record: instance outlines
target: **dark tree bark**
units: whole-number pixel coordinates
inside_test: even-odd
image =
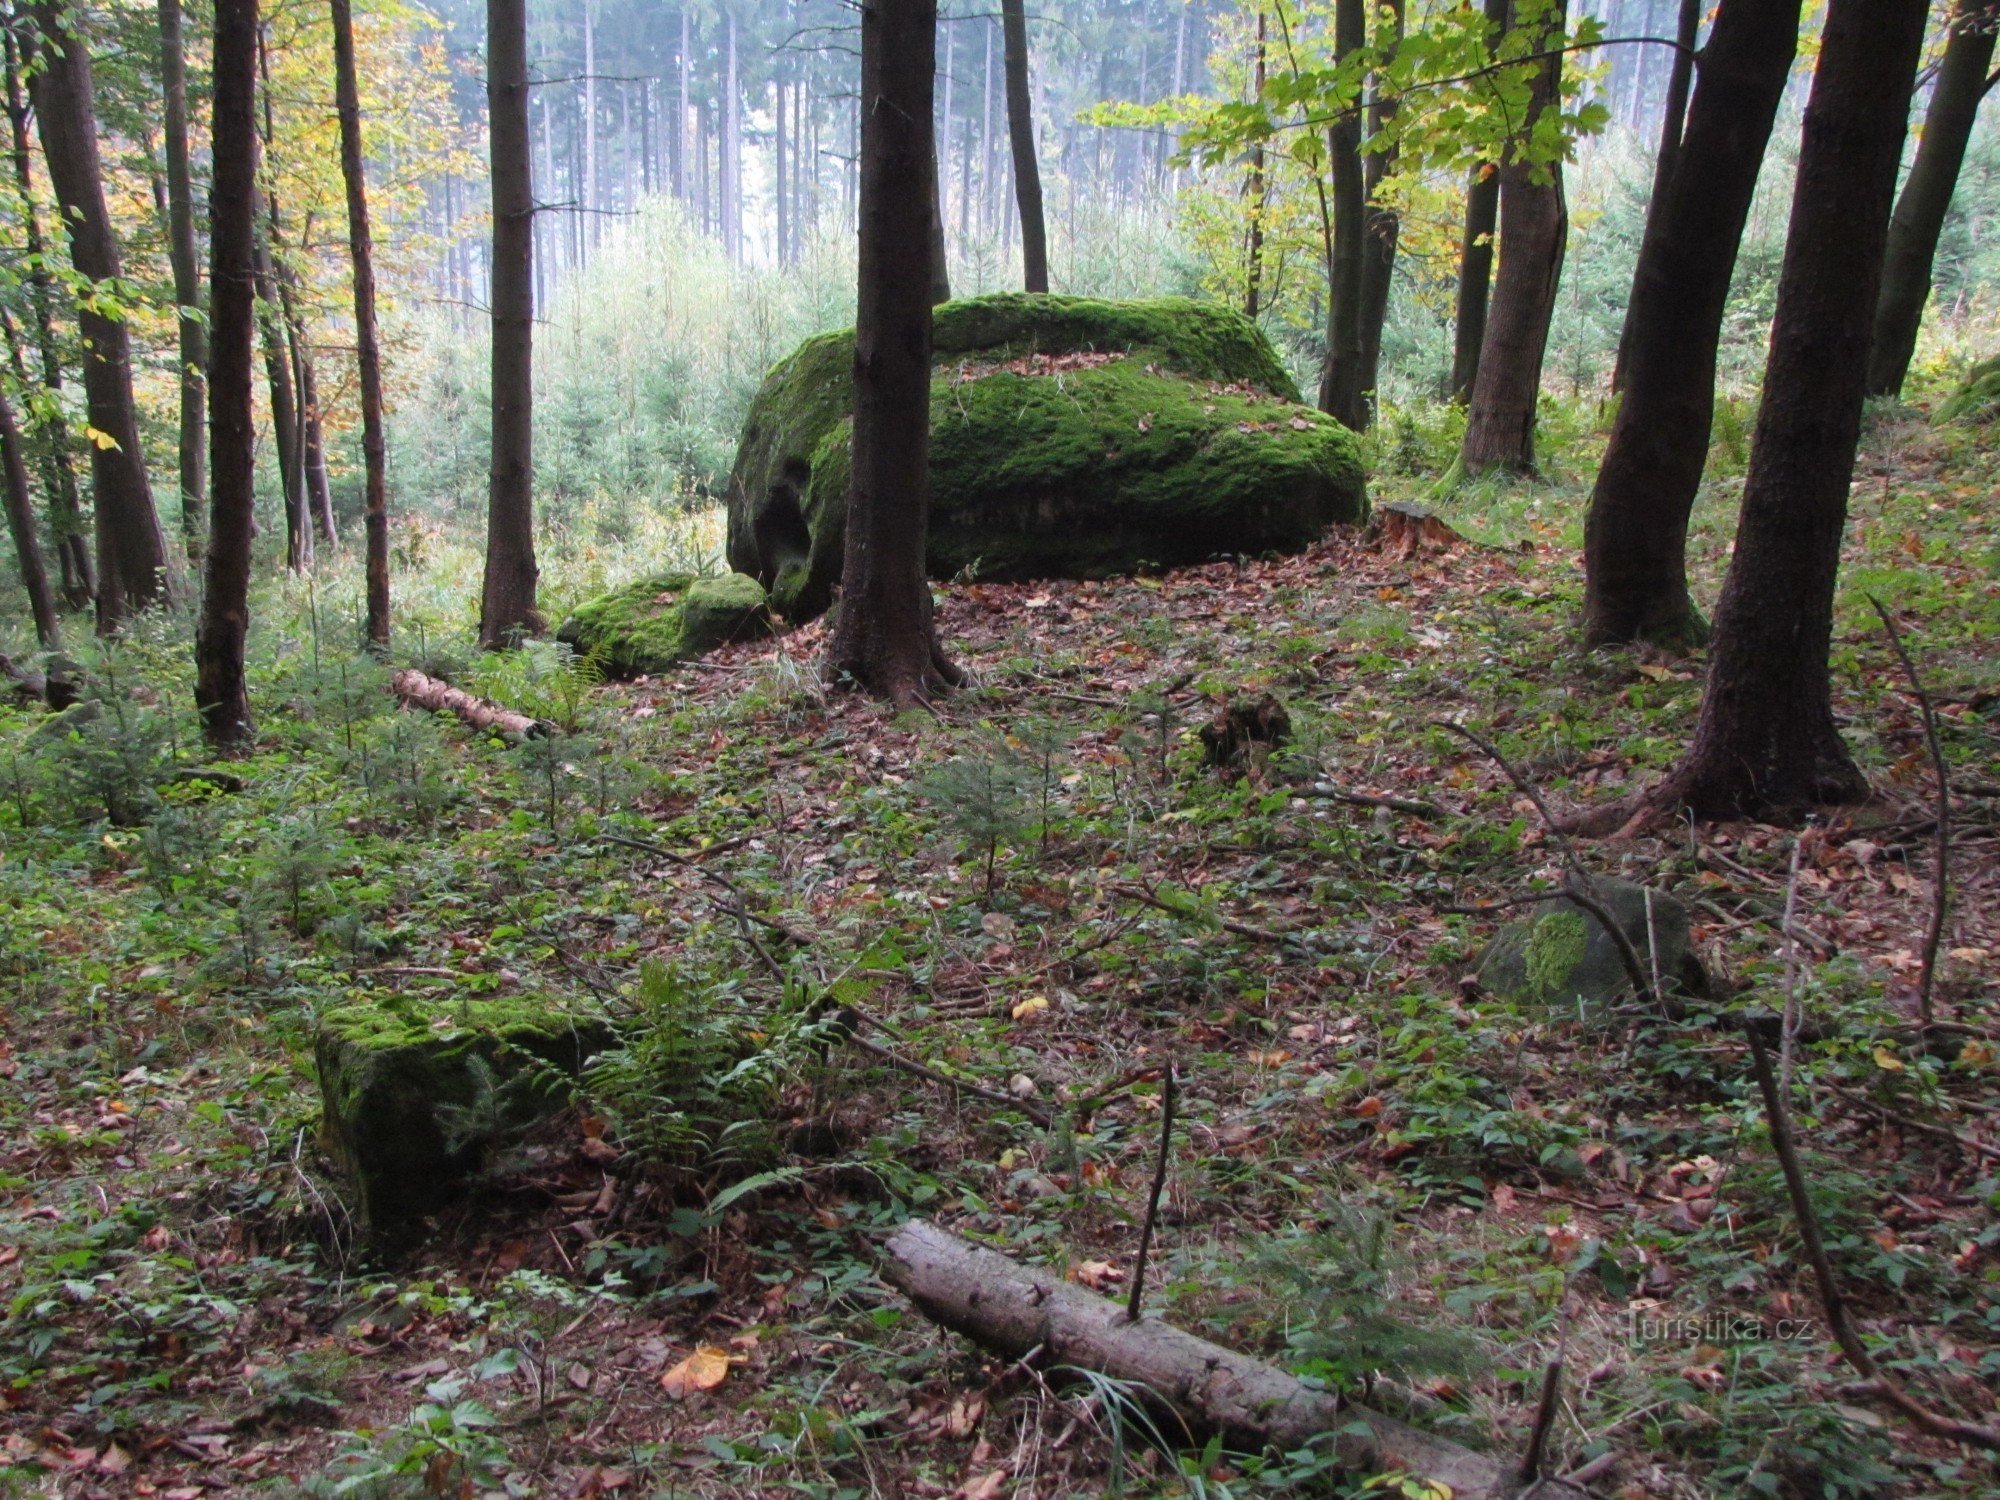
[[[942,160],[934,153],[931,170],[929,240],[930,280],[930,298],[934,306],[950,301],[951,295],[947,249],[942,208],[944,192],[941,175]]]
[[[1007,118],[1022,239],[1025,291],[1042,294],[1048,291],[1047,245],[1030,84],[1030,66],[1024,0],[1002,0]]]
[[[1329,261],[1327,348],[1320,391],[1320,408],[1353,431],[1366,427],[1367,400],[1364,370],[1363,303],[1366,185],[1361,154],[1362,116],[1358,108],[1344,111],[1328,130],[1332,186],[1332,239]],[[1335,51],[1338,62],[1357,54],[1366,43],[1368,7],[1364,0],[1337,0],[1335,15]]]
[[[1364,165],[1364,189],[1368,207],[1364,221],[1362,283],[1362,377],[1371,422],[1379,404],[1378,396],[1381,342],[1386,319],[1400,232],[1399,212],[1378,200],[1382,183],[1397,167],[1394,147],[1369,152]],[[1378,137],[1393,122],[1398,102],[1385,92],[1384,81],[1378,77],[1369,110],[1370,134]],[[1401,45],[1405,21],[1403,0],[1387,0],[1395,44]]]
[[[1676,33],[1677,48],[1671,65],[1647,215],[1642,236],[1641,261],[1645,258],[1645,241],[1655,234],[1681,146],[1704,0],[1681,0]],[[1612,391],[1623,392],[1633,327],[1629,302],[1613,370]]]
[[[1532,166],[1516,156],[1500,167],[1500,255],[1461,454],[1464,471],[1473,474],[1497,468],[1526,473],[1534,468],[1534,432],[1542,370],[1566,246],[1568,224],[1561,161]],[[1557,107],[1563,58],[1556,54],[1537,66],[1528,112],[1514,152],[1524,149],[1544,111]],[[1562,34],[1567,8],[1559,1],[1549,7],[1544,32],[1545,45],[1553,48]]]
[[[862,0],[859,251],[851,483],[846,522],[841,598],[828,659],[830,671],[904,707],[962,679],[937,642],[924,559],[927,522],[931,335],[928,228],[934,155],[932,102],[935,68],[936,0]]]
[[[483,648],[503,649],[544,628],[536,603],[537,570],[533,523],[532,369],[533,193],[528,112],[529,90],[526,37],[526,0],[488,0],[488,88],[493,212],[491,382],[492,417],[487,542],[479,634]]]
[[[215,0],[213,123],[214,144],[210,232],[210,534],[196,647],[196,700],[206,739],[221,751],[238,748],[252,733],[245,668],[255,483],[255,433],[253,403],[253,332],[256,302],[254,250],[258,135],[255,114],[259,22],[257,0]]]
[[[1626,388],[1597,477],[1586,524],[1584,634],[1588,645],[1644,640],[1670,645],[1698,642],[1707,629],[1686,588],[1685,553],[1689,517],[1705,466],[1713,414],[1717,353],[1731,276],[1773,123],[1794,59],[1800,23],[1800,0],[1721,0],[1702,58],[1675,173],[1652,202],[1626,318]]]
[[[46,652],[60,649],[59,618],[41,548],[22,436],[4,392],[0,390],[0,498],[4,498],[6,515],[39,644]]]
[[[84,520],[69,435],[58,413],[62,390],[62,364],[54,326],[54,293],[32,178],[29,137],[30,111],[22,69],[22,54],[13,30],[0,28],[4,52],[11,157],[29,263],[26,277],[36,330],[41,382],[51,399],[48,414],[32,418],[56,546],[63,598],[73,610],[92,604],[96,590],[94,556]],[[20,349],[10,341],[10,353],[25,390],[30,382]]]
[[[179,414],[178,469],[183,541],[190,563],[199,568],[206,534],[206,329],[201,315],[201,287],[188,133],[184,44],[180,0],[158,0],[163,92],[163,128],[169,216],[169,247],[179,318]]]
[[[1760,406],[1732,561],[1719,601],[1702,710],[1689,752],[1649,801],[1712,818],[1784,816],[1811,804],[1855,800],[1868,790],[1837,732],[1830,706],[1829,649],[1840,548],[1863,408],[1869,336],[1926,10],[1925,0],[1830,0],[1802,136],[1792,210]]]
[[[362,424],[367,637],[374,650],[387,651],[391,637],[388,533],[386,507],[386,444],[372,244],[350,0],[330,0],[336,69],[336,97],[341,139],[340,152],[346,195]]]
[[[1450,396],[1455,403],[1469,403],[1475,384],[1487,326],[1501,181],[1499,164],[1483,163],[1472,167],[1467,188],[1465,225],[1461,245],[1454,328],[1454,356]],[[1485,15],[1494,47],[1505,33],[1510,15],[1510,0],[1485,0]]]
[[[110,442],[93,442],[91,453],[97,542],[99,632],[115,633],[134,615],[173,596],[175,584],[146,469],[133,393],[129,332],[123,321],[83,304],[77,312],[86,349],[83,370],[89,424]],[[62,208],[75,271],[100,285],[123,275],[119,249],[103,195],[90,56],[87,40],[73,29],[79,22],[58,0],[40,0],[34,10],[42,40],[39,70],[31,84],[50,182]]]
[[[2000,4],[1992,0],[1960,0],[1936,79],[1915,158],[1890,222],[1881,293],[1873,325],[1867,387],[1870,395],[1899,396],[1915,347],[1925,304],[1929,297],[1936,250],[1982,98],[1996,81],[1991,72],[2000,20]]]

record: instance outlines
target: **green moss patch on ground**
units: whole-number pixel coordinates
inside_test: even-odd
[[[626,678],[659,672],[728,643],[768,633],[770,622],[764,589],[753,579],[738,573],[703,579],[682,572],[647,577],[585,602],[560,626],[557,637],[583,656],[599,664],[607,677]]]

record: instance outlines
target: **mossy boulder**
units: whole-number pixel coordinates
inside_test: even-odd
[[[1359,521],[1366,513],[1365,480],[1353,434],[1306,405],[1258,328],[1229,308],[1174,297],[1123,302],[1006,293],[945,304],[936,310],[931,411],[931,510],[927,556],[934,577],[975,569],[981,578],[1094,577],[1209,560],[1217,555],[1302,550],[1336,521]],[[827,608],[842,565],[851,440],[853,331],[812,338],[772,370],[752,405],[729,486],[730,566],[761,581],[778,613],[797,623]]]
[[[1938,406],[1934,414],[1934,422],[1945,423],[1964,421],[1987,422],[2000,415],[2000,355],[1973,366],[1956,390]]]
[[[327,1147],[356,1190],[362,1219],[378,1236],[399,1237],[460,1192],[497,1141],[562,1106],[583,1063],[612,1043],[612,1028],[601,1018],[571,1013],[550,1002],[521,999],[475,999],[437,1003],[400,999],[337,1009],[320,1018],[315,1047]]]
[[[733,641],[754,638],[770,631],[770,616],[764,589],[754,578],[738,573],[703,579],[686,573],[666,573],[645,578],[598,597],[579,607],[559,628],[558,637],[581,654],[598,662],[608,676],[629,677],[662,671]]]
[[[1564,1007],[1608,1005],[1628,996],[1632,985],[1616,942],[1598,919],[1566,897],[1540,904],[1531,918],[1504,926],[1489,944],[1477,970],[1480,985],[1492,994],[1521,1003]],[[1708,994],[1709,980],[1691,941],[1688,908],[1670,893],[1651,892],[1650,929],[1646,886],[1603,877],[1595,882],[1595,895],[1650,968],[1655,951],[1662,984],[1671,993],[1694,997]]]

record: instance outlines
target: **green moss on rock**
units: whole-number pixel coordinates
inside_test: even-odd
[[[1976,364],[1951,396],[1940,404],[1933,417],[1936,422],[1945,423],[1964,421],[1979,422],[1989,421],[2000,415],[2000,356]]]
[[[611,1045],[612,1028],[601,1018],[570,1013],[551,1003],[520,999],[477,999],[437,1004],[402,998],[334,1010],[320,1018],[315,1048],[327,1146],[356,1189],[363,1220],[377,1233],[394,1236],[452,1199],[478,1167],[497,1130],[521,1128],[567,1101],[567,1083],[589,1057]]]
[[[932,507],[928,562],[938,577],[976,566],[981,577],[1104,576],[1151,564],[1179,566],[1226,553],[1302,549],[1333,523],[1365,515],[1365,479],[1352,435],[1298,401],[1298,392],[1255,325],[1228,308],[1171,297],[1123,303],[1012,294],[946,304],[937,310],[932,398]],[[841,566],[851,424],[853,333],[846,331],[809,340],[771,372],[753,405],[730,484],[729,555],[732,566],[763,581],[778,612],[797,621],[826,609]]]
[[[628,677],[662,671],[731,641],[752,638],[769,630],[769,615],[764,590],[754,579],[737,573],[716,578],[697,578],[687,573],[665,573],[642,579],[583,604],[561,625],[557,637],[594,661],[611,677]]]
[[[1525,1004],[1571,1008],[1580,1002],[1603,1007],[1627,997],[1632,985],[1617,944],[1599,920],[1565,897],[1539,905],[1531,918],[1502,927],[1489,945],[1477,969],[1480,986],[1501,998]],[[1598,879],[1595,895],[1649,965],[1656,952],[1659,972],[1667,989],[1689,997],[1708,994],[1709,982],[1691,941],[1688,909],[1678,898],[1653,890],[1648,917],[1647,887],[1616,879]]]

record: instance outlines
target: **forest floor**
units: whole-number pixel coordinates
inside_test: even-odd
[[[0,1492],[77,1495],[380,1494],[962,1496],[1351,1494],[1316,1458],[1162,1457],[1117,1392],[1009,1369],[927,1323],[878,1278],[872,1247],[917,1212],[1111,1294],[1125,1289],[1156,1157],[1162,1064],[1182,1079],[1148,1307],[1216,1339],[1340,1381],[1475,1446],[1518,1452],[1560,1342],[1570,1371],[1550,1450],[1607,1495],[1989,1495],[1991,1462],[1913,1433],[1860,1393],[1824,1333],[1740,1037],[1712,1015],[1796,998],[1824,1035],[1798,1053],[1795,1111],[1830,1250],[1876,1355],[1939,1407],[1991,1423],[2000,1386],[2000,725],[2000,566],[1991,507],[2000,456],[1905,416],[1875,426],[1858,476],[1834,652],[1837,711],[1879,797],[1805,829],[1712,825],[1580,847],[1594,871],[1648,879],[1687,898],[1718,997],[1676,1022],[1637,1007],[1558,1014],[1501,1002],[1464,978],[1505,913],[1457,912],[1551,883],[1559,861],[1531,804],[1442,720],[1488,735],[1562,808],[1618,798],[1670,765],[1699,705],[1699,660],[1575,649],[1577,483],[1477,491],[1445,509],[1474,544],[1399,556],[1344,534],[1301,556],[1113,582],[943,587],[939,630],[976,681],[932,716],[894,714],[816,683],[817,626],[638,684],[602,685],[541,649],[461,674],[567,730],[511,750],[393,705],[378,669],[321,643],[294,589],[299,635],[258,663],[261,738],[238,793],[156,781],[189,745],[184,642],[168,624],[109,658],[124,711],[64,743],[35,742],[35,717],[0,710]],[[554,994],[643,1022],[578,1106],[496,1153],[477,1192],[401,1258],[369,1251],[319,1145],[310,1045],[319,1011],[394,994]],[[687,1058],[790,1035],[828,991],[878,1022],[880,1042],[1019,1104],[944,1089],[850,1047],[794,1046],[762,1100],[790,1130],[736,1154],[757,1180],[718,1205],[728,1166],[690,1153],[691,1116],[730,1102]],[[1893,608],[1937,701],[1959,795],[1938,1010],[1970,1031],[1942,1052],[1911,1041],[1912,985],[1931,892],[1930,777],[1917,709],[1864,596]],[[1291,741],[1249,776],[1204,770],[1197,732],[1222,701],[1272,694],[1289,710]],[[1709,598],[1739,480],[1724,475],[1705,504],[1696,552]],[[806,941],[745,944],[703,870]],[[1432,805],[1423,813],[1314,796],[1315,785]],[[1796,857],[1797,951],[1777,931]],[[1422,490],[1390,473],[1378,499]]]

